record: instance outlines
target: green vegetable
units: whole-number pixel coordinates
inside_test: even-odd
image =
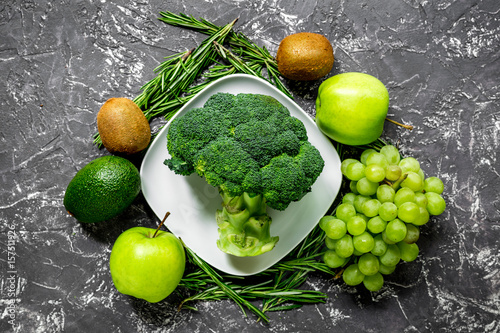
[[[169,128],[167,145],[171,158],[164,163],[177,174],[188,175],[195,172],[206,179],[207,183],[218,188],[223,199],[223,209],[217,212],[217,221],[219,228],[218,246],[222,251],[238,256],[253,256],[262,254],[272,249],[278,241],[278,237],[271,237],[269,231],[271,220],[266,211],[266,206],[279,210],[285,210],[291,202],[300,200],[309,190],[324,168],[324,162],[319,152],[307,139],[306,129],[301,121],[291,116],[287,108],[272,97],[266,95],[217,93],[211,96],[202,108],[196,108],[173,120]]]

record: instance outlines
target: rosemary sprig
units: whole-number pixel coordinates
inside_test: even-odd
[[[231,30],[237,19],[232,22],[219,29],[207,39],[200,44],[195,50],[186,54],[172,66],[160,67],[167,69],[160,72],[159,78],[161,79],[162,84],[154,84],[148,85],[147,89],[144,89],[139,100],[143,102],[137,105],[146,111],[144,115],[149,119],[163,112],[164,108],[164,104],[170,100],[179,96],[188,89],[191,84],[198,78],[202,71],[212,64],[217,52],[213,49],[212,42],[217,42],[222,43]]]
[[[245,313],[245,307],[252,311],[254,313],[260,318],[268,322],[269,320],[266,315],[251,303],[247,299],[243,297],[230,286],[222,281],[222,277],[211,267],[204,261],[195,254],[192,250],[185,246],[186,251],[188,255],[188,259],[192,262],[203,271],[206,275],[220,290],[221,294],[233,300],[239,306],[241,310]],[[216,294],[213,289],[208,295],[213,300]],[[182,281],[180,285],[182,286]]]
[[[143,111],[148,121],[157,116],[162,115],[168,120],[186,103],[209,83],[221,77],[236,73],[247,73],[267,80],[288,96],[293,97],[281,80],[276,61],[265,47],[259,47],[241,33],[236,33],[232,29],[237,19],[227,25],[220,27],[204,19],[197,19],[182,13],[178,15],[170,12],[160,12],[160,20],[170,25],[190,29],[210,36],[196,48],[169,56],[154,70],[157,76],[142,87],[141,93],[133,100]],[[94,144],[100,147],[102,143],[99,133],[94,133]],[[219,64],[216,59],[218,54],[224,55],[222,58],[228,61],[229,65]],[[226,41],[233,52],[222,46]],[[193,85],[197,79],[202,79],[201,83]],[[263,74],[265,69],[269,80]],[[208,69],[206,75],[202,73]]]
[[[222,45],[214,41],[214,45],[216,50],[221,57],[225,60],[229,61],[236,71],[252,75],[258,77],[263,78],[261,74],[258,70],[260,66],[257,64],[253,64],[254,66],[257,65],[257,70],[252,69],[252,64],[248,64],[234,54],[229,50]]]
[[[234,300],[246,315],[245,309],[252,311],[258,318],[267,322],[270,321],[265,312],[293,309],[299,307],[303,304],[324,302],[327,296],[320,291],[299,289],[311,272],[323,272],[334,277],[335,273],[328,266],[318,259],[323,253],[325,234],[317,226],[304,240],[301,244],[281,261],[270,268],[249,278],[230,275],[222,275],[218,273],[187,247],[186,251],[188,255],[188,261],[194,264],[194,270],[184,276],[179,286],[192,294],[182,300],[179,308],[196,309],[188,304],[197,301],[207,301],[229,299]],[[262,309],[258,309],[250,301],[262,300]]]
[[[214,63],[217,53],[213,46],[213,42],[223,43],[225,39],[232,29],[237,20],[237,18],[230,23],[222,27],[215,27],[213,33],[196,48],[192,50],[175,54],[167,57],[155,70],[157,76],[142,87],[141,93],[133,100],[143,111],[148,121],[154,117],[159,115],[163,115],[168,119],[198,92],[208,84],[210,80],[201,83],[193,87],[191,86],[195,80],[201,76],[202,72]],[[100,146],[102,143],[99,133],[94,134],[94,144]]]
[[[269,78],[268,80],[289,97],[293,97],[291,93],[282,82],[280,76],[276,60],[265,47],[260,47],[248,39],[244,34],[231,31],[228,35],[226,41],[229,46],[240,59],[250,67],[255,66],[254,71],[259,72],[260,77],[265,78],[262,71],[266,69]],[[168,24],[179,27],[186,28],[205,34],[212,35],[217,27],[216,25],[204,19],[197,20],[191,16],[183,14],[177,14],[168,11],[164,12],[160,12],[161,17],[158,19]]]

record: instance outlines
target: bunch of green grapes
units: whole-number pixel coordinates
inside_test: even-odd
[[[324,262],[331,268],[346,267],[342,274],[343,280],[347,285],[354,286],[362,283],[369,291],[378,291],[384,284],[384,275],[392,273],[399,261],[411,262],[417,258],[420,249],[416,243],[420,235],[420,227],[429,221],[430,216],[439,215],[446,209],[446,203],[442,196],[444,188],[443,182],[437,177],[425,177],[418,161],[412,157],[401,158],[400,152],[395,146],[385,145],[378,152],[374,149],[367,149],[362,152],[359,160],[348,158],[341,163],[342,174],[350,181],[350,192],[345,194],[334,215],[324,216],[318,224],[326,234],[326,245],[328,249],[323,256]]]

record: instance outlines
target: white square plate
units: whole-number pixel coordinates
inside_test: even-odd
[[[142,192],[153,211],[161,221],[168,210],[171,214],[165,223],[167,228],[178,237],[192,250],[210,265],[224,272],[235,275],[244,276],[255,274],[267,269],[280,260],[300,243],[311,231],[328,210],[338,193],[341,183],[340,159],[330,140],[318,129],[313,119],[294,102],[275,87],[266,81],[253,76],[242,74],[234,74],[217,80],[201,91],[180,109],[172,119],[182,115],[192,108],[202,107],[208,98],[215,93],[224,92],[235,94],[242,93],[262,94],[272,96],[289,109],[291,115],[301,120],[305,125],[310,142],[319,150],[325,162],[325,167],[309,193],[297,202],[292,202],[286,210],[279,211],[268,208],[268,212],[272,219],[270,231],[272,236],[279,236],[279,240],[273,250],[255,257],[238,257],[226,254],[217,248],[216,241],[218,237],[218,229],[215,217],[216,210],[221,207],[221,199],[217,189],[207,184],[203,178],[195,174],[188,176],[177,175],[162,163],[170,156],[167,150],[167,131],[171,121],[160,131],[146,153],[142,163],[140,172],[142,184]]]

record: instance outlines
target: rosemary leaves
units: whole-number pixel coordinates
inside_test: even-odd
[[[158,116],[162,116],[166,119],[170,118],[186,103],[208,84],[219,78],[236,73],[245,73],[266,79],[291,98],[292,95],[280,80],[276,62],[265,47],[259,47],[242,34],[232,31],[237,19],[222,27],[219,27],[204,19],[196,19],[181,13],[177,15],[170,12],[161,12],[159,20],[170,25],[190,29],[210,36],[198,46],[191,50],[182,52],[167,56],[161,64],[154,70],[157,76],[143,86],[140,93],[134,100],[144,113],[148,121]],[[101,146],[102,142],[97,132],[94,136],[94,144]],[[269,80],[265,77],[264,72],[268,72]],[[226,42],[231,50],[223,46]],[[228,64],[221,64],[225,60]],[[195,84],[195,80],[202,83]]]

